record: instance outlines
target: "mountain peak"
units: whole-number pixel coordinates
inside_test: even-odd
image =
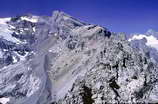
[[[146,57],[151,50],[139,51],[132,47],[129,41],[127,41],[123,34],[118,34],[114,35],[105,28],[98,25],[84,23],[61,11],[55,11],[51,17],[28,15],[18,16],[14,18],[4,19],[0,19],[0,92],[0,103],[4,104],[3,99],[12,104],[55,104],[69,104],[73,103],[78,104],[87,104],[92,103],[96,104],[113,103],[135,103],[143,101],[147,104],[149,100],[157,102],[158,97],[157,80],[158,73],[157,66],[151,59],[151,57]],[[153,40],[154,38],[148,36],[149,45],[158,46]],[[138,37],[138,39],[146,38],[143,34]]]
[[[71,18],[71,16],[67,14],[62,11],[56,10],[57,11],[53,11],[53,17],[56,17],[54,18],[59,17],[66,17]]]
[[[54,10],[53,15],[52,17],[54,22],[59,25],[63,25],[61,26],[65,25],[70,26],[68,27],[73,28],[77,26],[82,26],[86,24],[87,23],[80,22],[80,21],[65,13],[61,11],[55,11]]]

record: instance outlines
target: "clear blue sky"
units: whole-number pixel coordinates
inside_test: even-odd
[[[57,10],[61,10],[79,19],[89,23],[102,25],[103,26],[115,32],[119,32],[136,33],[134,32],[142,33],[146,32],[149,29],[153,29],[157,31],[158,31],[158,0],[0,0],[0,17],[5,17],[18,15],[23,14],[30,13],[38,15],[52,15],[52,11]]]

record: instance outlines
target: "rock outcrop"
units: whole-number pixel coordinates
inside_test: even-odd
[[[113,33],[103,27],[82,22],[60,11],[55,11],[52,17],[27,15],[25,16],[20,16],[8,19],[0,19],[0,37],[2,33],[0,40],[0,63],[0,103],[5,104],[1,99],[7,99],[8,104],[94,104],[117,103],[154,103],[158,102],[158,67],[157,62],[148,56],[149,50],[146,50],[142,47],[135,47],[139,45],[127,40],[126,35]]]

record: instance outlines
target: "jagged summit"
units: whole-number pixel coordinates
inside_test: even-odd
[[[157,79],[158,75],[157,64],[151,57],[151,50],[147,49],[148,46],[144,47],[133,47],[139,45],[131,43],[136,39],[132,38],[130,42],[123,34],[114,34],[107,29],[98,25],[94,25],[81,22],[61,11],[55,11],[51,17],[28,15],[4,19],[0,19],[0,103],[5,104],[8,102],[10,104],[58,104],[91,104],[114,103],[147,103],[149,102],[154,103],[158,101]]]
[[[54,11],[52,17],[55,22],[63,22],[64,21],[68,23],[67,26],[70,22],[71,23],[75,26],[81,26],[86,25],[86,23],[80,22],[80,21],[65,13],[61,11]],[[71,26],[70,25],[70,27],[71,27]]]

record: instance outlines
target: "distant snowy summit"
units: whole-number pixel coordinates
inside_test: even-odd
[[[9,18],[1,18],[0,21],[0,103],[5,104],[94,104],[117,103],[154,103],[158,102],[158,63],[158,33],[151,30],[144,34],[133,34],[129,37],[119,33],[114,33],[105,28],[98,25],[95,25],[82,22],[61,11],[54,11],[52,16],[42,16],[26,15]]]
[[[128,39],[128,40],[134,48],[141,49],[142,51],[146,51],[148,55],[151,59],[157,63],[158,61],[158,32],[155,31],[151,29],[146,32],[147,33],[141,34],[131,34],[131,35]]]
[[[150,47],[154,48],[158,50],[158,32],[155,32],[155,31],[151,29],[146,32],[148,33],[142,34],[133,34],[133,36],[128,40],[131,41],[136,40],[140,40],[145,39],[146,41],[146,45]]]

